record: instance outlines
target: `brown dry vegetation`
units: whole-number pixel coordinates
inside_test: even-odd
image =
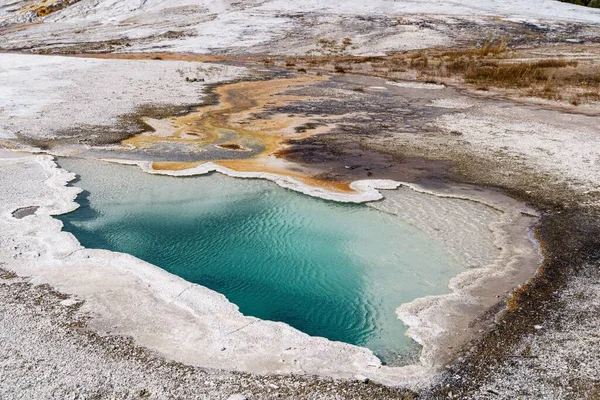
[[[575,105],[600,101],[600,63],[588,57],[580,59],[555,56],[534,56],[533,52],[540,49],[510,49],[506,40],[500,41],[489,41],[481,45],[460,49],[434,49],[400,53],[378,57],[332,56],[310,57],[301,57],[285,60],[286,64],[309,69],[327,69],[336,72],[349,71],[395,79],[416,79],[420,81],[463,85],[480,90],[495,90],[506,94],[532,97],[567,102]]]
[[[236,143],[222,143],[224,144],[219,144],[218,146],[224,149],[233,150],[241,150],[245,149],[240,145]]]

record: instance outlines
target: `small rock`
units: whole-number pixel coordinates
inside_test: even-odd
[[[61,305],[69,307],[72,306],[78,302],[76,299],[70,298],[65,300],[64,300],[60,302]]]
[[[234,394],[230,396],[229,396],[227,400],[248,400],[248,398],[242,394],[237,393],[239,394]]]
[[[536,325],[535,324],[534,329],[538,330],[542,329],[542,325]]]

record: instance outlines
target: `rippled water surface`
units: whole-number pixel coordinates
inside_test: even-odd
[[[149,175],[134,167],[71,159],[61,159],[61,166],[80,175],[80,181],[73,183],[86,191],[77,199],[81,206],[77,211],[60,217],[67,231],[72,232],[84,246],[129,253],[193,282],[203,285],[223,294],[245,314],[265,319],[285,322],[306,333],[368,347],[386,362],[400,365],[415,356],[419,347],[404,335],[406,328],[396,317],[395,310],[400,304],[427,295],[447,292],[447,281],[461,271],[448,255],[423,233],[397,217],[363,205],[350,205],[324,201],[283,189],[267,181],[234,179],[219,174],[189,178],[178,178]]]

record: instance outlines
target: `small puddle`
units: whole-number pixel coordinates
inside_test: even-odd
[[[35,214],[39,208],[39,206],[28,206],[30,207],[26,207],[20,208],[12,212],[12,216],[17,219],[21,219],[31,215]]]

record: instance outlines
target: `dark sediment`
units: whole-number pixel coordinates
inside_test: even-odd
[[[290,141],[291,148],[279,153],[285,159],[323,171],[318,177],[325,179],[343,181],[352,181],[366,179],[391,179],[404,182],[421,183],[429,186],[444,185],[444,181],[452,175],[450,171],[450,163],[442,161],[431,161],[418,157],[397,157],[365,148],[357,141],[344,134],[337,134],[333,133],[318,135],[300,140]]]
[[[592,209],[574,207],[545,213],[536,230],[537,236],[541,243],[545,260],[538,274],[514,294],[507,311],[498,317],[492,329],[470,349],[461,355],[465,357],[446,371],[434,389],[424,394],[426,398],[447,398],[451,392],[454,398],[473,398],[473,394],[490,381],[490,377],[501,367],[508,369],[529,358],[537,358],[540,354],[530,354],[527,346],[523,347],[523,338],[536,332],[536,326],[560,332],[569,329],[570,324],[581,324],[586,318],[598,317],[582,307],[581,312],[564,315],[561,311],[564,307],[559,295],[569,282],[577,277],[582,277],[592,285],[598,280],[600,269],[600,211]],[[551,380],[554,387],[565,391],[567,398],[595,398],[600,392],[600,381],[581,372],[578,379],[556,380],[546,373],[544,364],[531,367],[531,379]],[[502,388],[488,389],[489,398],[502,398]],[[581,365],[568,365],[565,359],[565,368],[577,370]],[[585,352],[597,352],[599,348],[587,348]]]
[[[12,216],[15,218],[20,219],[27,217],[27,216],[35,214],[35,213],[39,208],[39,206],[28,206],[30,207],[26,207],[20,208],[12,212]]]

